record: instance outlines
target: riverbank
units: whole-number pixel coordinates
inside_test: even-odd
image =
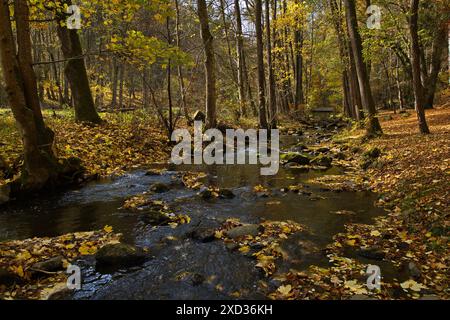
[[[334,236],[335,242],[328,246],[327,251],[329,259],[333,266],[329,268],[312,267],[306,272],[290,272],[283,276],[283,285],[270,296],[275,299],[420,299],[449,299],[449,266],[450,248],[449,239],[450,223],[449,212],[450,190],[448,186],[450,169],[450,146],[450,110],[449,106],[427,111],[427,117],[432,134],[425,136],[418,133],[415,112],[398,114],[381,113],[380,118],[384,132],[383,136],[364,143],[364,131],[360,129],[347,130],[335,136],[333,144],[328,148],[337,147],[345,149],[356,157],[348,157],[340,164],[351,170],[345,176],[327,177],[320,182],[324,187],[337,192],[350,189],[357,190],[369,189],[381,195],[377,205],[387,210],[388,215],[376,218],[374,224],[346,224],[346,232]],[[368,275],[364,273],[368,264],[380,266],[382,279],[381,290],[369,290],[366,285]],[[392,277],[392,270],[396,270],[396,274]]]
[[[155,125],[155,120],[147,114],[139,112],[135,113],[101,114],[106,123],[93,126],[73,122],[73,117],[69,111],[56,111],[56,115],[47,109],[44,113],[45,121],[55,133],[55,151],[60,159],[79,158],[85,170],[83,179],[88,180],[112,176],[118,176],[133,169],[153,163],[167,161],[169,154],[166,134]],[[5,185],[12,181],[20,174],[22,145],[11,111],[3,109],[0,113],[0,204],[9,198],[5,193],[2,197],[2,191],[6,191]]]

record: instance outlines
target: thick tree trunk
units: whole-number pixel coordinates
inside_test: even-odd
[[[409,27],[411,39],[411,60],[413,79],[413,84],[415,103],[415,107],[418,119],[420,132],[424,134],[429,134],[430,132],[426,120],[424,108],[424,89],[422,85],[421,79],[420,44],[419,45],[418,26],[419,0],[411,0],[410,5],[410,14]]]
[[[209,24],[208,10],[207,9],[206,0],[198,0],[198,15],[201,27],[201,35],[205,52],[205,59],[204,66],[205,64],[206,87],[206,116],[207,114],[206,125],[207,128],[213,128],[217,126],[216,109],[216,83],[215,62],[215,58],[213,42],[213,37],[210,31]]]
[[[263,42],[262,19],[262,0],[255,0],[255,25],[257,45],[257,63],[258,85],[258,91],[259,113],[259,122],[260,128],[264,129],[268,129],[268,125],[266,107],[265,84],[264,56],[263,47]]]
[[[376,110],[367,72],[366,65],[364,62],[362,52],[362,41],[358,30],[356,13],[355,0],[344,0],[346,11],[347,22],[349,31],[349,36],[355,61],[363,106],[367,114],[366,125],[366,130],[369,137],[382,134],[382,130],[378,119],[376,116]]]
[[[20,33],[20,51],[16,54],[16,45],[14,39],[11,23],[9,6],[7,0],[0,1],[0,50],[1,62],[9,103],[15,119],[22,139],[24,150],[24,166],[22,174],[22,187],[26,189],[38,189],[43,187],[56,173],[56,159],[50,147],[42,144],[40,137],[41,130],[45,130],[49,133],[47,142],[52,142],[53,136],[45,129],[41,128],[43,121],[37,116],[34,103],[31,99],[37,98],[37,85],[35,81],[35,75],[29,60],[31,56],[31,51],[27,52],[22,51],[32,49],[27,44],[30,38],[28,23],[29,19],[27,14],[28,10],[26,2],[22,1],[15,7],[16,22],[20,23],[18,33]]]
[[[438,79],[439,73],[441,69],[443,57],[445,51],[447,34],[447,26],[444,22],[439,28],[433,42],[433,47],[431,55],[430,69],[430,73],[427,78],[425,83],[424,102],[424,109],[433,109],[434,100]]]
[[[66,26],[62,26],[60,23],[65,21],[65,14],[57,18],[57,33],[60,40],[62,51],[65,59],[68,60],[66,64],[65,73],[70,85],[74,102],[75,114],[75,121],[96,123],[100,123],[101,119],[97,113],[89,84],[83,53],[79,36],[77,30],[69,30]],[[64,2],[70,6],[73,2],[69,0]]]
[[[40,106],[36,76],[33,67],[32,48],[29,23],[29,9],[26,0],[17,0],[14,7],[15,13],[17,35],[18,53],[17,55],[19,64],[22,71],[26,102],[28,107],[33,111],[34,119],[38,133],[37,136],[40,147],[44,152],[48,153],[51,158],[54,158],[53,151],[53,146],[54,134],[52,130],[45,125]]]

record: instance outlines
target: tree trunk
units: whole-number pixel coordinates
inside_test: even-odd
[[[267,115],[266,113],[265,80],[264,60],[263,45],[262,19],[262,0],[255,0],[255,25],[257,45],[257,63],[258,85],[258,91],[259,113],[259,122],[260,128],[264,129],[268,129]]]
[[[268,78],[269,86],[268,84],[269,98],[269,109],[268,107],[270,117],[269,120],[270,127],[273,129],[277,129],[277,112],[276,89],[275,78],[273,66],[272,41],[271,29],[270,16],[270,0],[265,0],[265,10],[266,32],[267,52]]]
[[[236,23],[236,43],[238,66],[238,70],[237,74],[238,82],[238,89],[240,108],[240,112],[241,116],[246,116],[246,100],[245,89],[244,66],[244,47],[243,40],[242,23],[239,0],[234,0],[234,4]]]
[[[231,48],[231,44],[229,36],[229,30],[226,18],[225,9],[225,5],[224,0],[220,0],[220,8],[221,12],[222,20],[227,47],[227,51],[230,69],[232,74],[232,78],[234,82],[234,83],[238,84],[237,78],[237,74],[235,66],[233,59]]]
[[[422,85],[421,78],[420,45],[419,43],[418,28],[419,0],[411,0],[410,5],[410,10],[409,27],[411,39],[411,60],[413,79],[413,84],[415,103],[415,107],[418,119],[420,132],[423,134],[429,134],[430,132],[426,120],[424,108],[424,89]]]
[[[433,47],[431,55],[430,70],[430,74],[425,82],[425,86],[424,109],[432,109],[433,107],[435,94],[440,70],[441,70],[442,60],[445,51],[447,34],[447,26],[444,22],[439,28],[433,42]]]
[[[27,189],[40,189],[57,173],[56,168],[57,162],[51,146],[42,144],[42,139],[51,144],[53,140],[53,133],[46,128],[41,117],[39,117],[40,112],[33,108],[39,107],[35,100],[38,96],[35,75],[30,62],[31,54],[31,44],[28,21],[28,7],[25,0],[17,0],[15,10],[15,18],[18,29],[18,51],[16,56],[16,45],[13,34],[8,1],[4,0],[0,2],[0,49],[1,63],[9,102],[12,112],[17,123],[19,132],[22,139],[24,150],[24,165],[22,175],[21,187]],[[46,132],[45,136],[41,136],[42,132]]]
[[[362,52],[362,41],[358,30],[356,13],[355,0],[344,0],[346,11],[346,15],[349,32],[349,36],[351,43],[351,45],[354,56],[360,89],[363,106],[367,114],[366,132],[369,137],[376,136],[383,133],[378,119],[376,116],[376,110],[367,72],[366,65],[364,62]]]
[[[69,82],[74,102],[75,112],[75,117],[76,121],[85,122],[98,123],[102,122],[95,107],[90,87],[88,78],[80,40],[77,30],[69,30],[66,26],[62,26],[61,23],[66,21],[65,15],[59,15],[57,21],[57,33],[61,43],[61,48],[65,59],[68,60],[66,64],[65,73]],[[64,3],[70,6],[73,2],[69,0]]]
[[[119,66],[116,58],[114,56],[112,59],[112,93],[111,110],[113,110],[116,108],[117,104],[117,94],[118,82],[119,70]]]
[[[198,15],[201,27],[201,35],[205,52],[205,60],[204,64],[205,68],[206,84],[206,116],[207,114],[206,125],[207,128],[213,128],[217,126],[216,109],[216,85],[215,62],[215,58],[213,42],[213,37],[210,31],[209,24],[208,10],[207,9],[206,0],[198,0]]]
[[[399,60],[397,56],[396,61],[396,68],[395,75],[396,81],[397,91],[399,106],[399,110],[402,111],[404,110],[405,106],[404,98],[403,96],[403,92],[400,79],[400,74],[399,70],[400,70]]]
[[[183,70],[181,64],[178,64],[177,69],[178,73],[178,77],[179,87],[182,105],[184,113],[185,116],[188,121],[190,121],[189,111],[188,111],[186,99],[186,92],[183,74]],[[175,0],[176,17],[175,30],[176,44],[179,49],[180,47],[180,14],[178,0]]]

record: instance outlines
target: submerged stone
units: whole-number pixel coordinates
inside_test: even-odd
[[[161,183],[155,183],[150,187],[150,191],[157,193],[164,193],[170,191],[170,187],[168,185]]]
[[[226,235],[230,238],[235,239],[245,236],[249,235],[254,237],[258,235],[260,232],[264,232],[264,227],[260,225],[252,224],[250,225],[246,225],[237,227],[227,231]]]
[[[10,199],[10,187],[6,185],[2,185],[1,187],[0,185],[0,205],[5,203],[9,201]]]
[[[219,192],[219,197],[223,199],[232,199],[236,197],[234,193],[231,190],[227,189],[221,189]]]
[[[96,266],[100,268],[103,267],[129,267],[138,265],[143,263],[146,259],[146,255],[143,249],[133,246],[125,244],[119,243],[117,244],[110,244],[103,247],[96,253],[95,257],[97,262]]]

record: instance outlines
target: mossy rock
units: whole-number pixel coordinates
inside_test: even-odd
[[[363,155],[364,158],[377,159],[381,156],[382,152],[381,151],[378,147],[374,147],[366,151]]]
[[[310,164],[311,160],[310,157],[304,154],[289,152],[290,153],[282,154],[280,159],[288,163],[296,163],[302,165],[306,165]]]
[[[328,168],[332,167],[332,158],[324,155],[319,155],[311,161],[311,164]]]
[[[167,185],[163,183],[155,183],[150,187],[150,191],[154,192],[155,193],[164,193],[170,191],[170,187]]]

